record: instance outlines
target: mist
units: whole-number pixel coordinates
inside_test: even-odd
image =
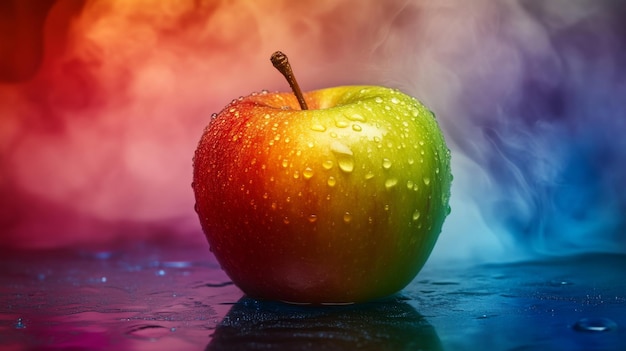
[[[420,99],[435,112],[452,151],[453,169],[452,210],[433,254],[433,260],[464,259],[491,261],[586,252],[625,252],[626,164],[625,118],[626,110],[626,6],[618,1],[444,1],[255,1],[59,1],[7,2],[0,7],[0,104],[0,246],[30,248],[96,245],[106,247],[122,241],[167,239],[193,242],[205,240],[194,211],[191,184],[191,157],[211,113],[218,112],[232,99],[257,91],[289,89],[268,61],[272,51],[281,50],[288,54],[304,91],[345,84],[374,84],[398,88]]]

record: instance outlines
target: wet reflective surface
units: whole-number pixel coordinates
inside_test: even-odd
[[[310,307],[247,299],[226,277],[204,246],[182,247],[144,245],[111,251],[81,251],[5,252],[0,259],[0,349],[5,350],[167,350],[176,349],[199,350],[547,350],[626,350],[626,256],[592,255],[503,265],[455,266],[428,264],[420,275],[399,295],[385,300],[359,305]]]

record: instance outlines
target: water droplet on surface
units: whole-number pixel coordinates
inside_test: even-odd
[[[430,183],[430,178],[428,177],[424,177],[423,180],[424,184],[428,186]]]
[[[293,178],[296,179],[297,179],[301,176],[300,175],[299,171],[295,171],[293,174]]]
[[[394,104],[398,104],[400,102],[399,99],[395,98],[397,97],[392,97],[390,101]]]
[[[327,181],[328,186],[333,187],[336,185],[336,179],[332,176],[330,176]]]
[[[26,326],[23,321],[22,318],[18,318],[14,325],[14,328],[17,329],[22,329],[26,328]]]
[[[283,223],[285,224],[289,224],[290,222],[289,218],[288,217],[284,217],[283,219]]]
[[[382,167],[385,169],[390,169],[392,165],[391,159],[390,161],[388,158],[384,158],[382,163]]]
[[[573,329],[580,332],[589,332],[593,333],[602,332],[608,332],[617,329],[617,323],[607,318],[582,318],[573,325]]]
[[[306,179],[311,179],[313,177],[314,173],[312,169],[308,167],[303,171],[303,177]]]
[[[281,163],[283,168],[287,168],[289,164],[289,161],[287,159],[283,159],[282,163]]]
[[[379,97],[376,97],[374,101],[377,103],[382,103],[383,101],[383,99]]]
[[[365,178],[366,180],[370,180],[370,179],[374,178],[375,175],[374,174],[372,171],[368,171],[368,173],[366,173]]]
[[[345,212],[343,216],[343,221],[346,223],[350,223],[352,219],[352,215],[348,212]]]
[[[362,127],[361,126],[357,124],[353,124],[352,127],[353,130],[357,132],[358,132],[362,131]]]
[[[396,186],[398,181],[397,178],[390,178],[385,181],[385,187],[388,189],[390,189]]]
[[[351,149],[347,146],[339,142],[333,142],[331,145],[331,150],[337,158],[337,162],[340,169],[348,174],[354,170],[354,164],[353,153]]]
[[[154,341],[158,340],[162,337],[167,335],[169,329],[165,327],[158,325],[139,325],[141,326],[136,326],[126,332],[126,335],[133,338],[138,339]]]
[[[326,127],[320,124],[315,124],[311,126],[311,130],[319,132],[323,132],[326,131]]]
[[[318,218],[317,215],[313,214],[312,214],[308,216],[307,219],[310,223],[314,223],[316,222]]]
[[[332,169],[333,165],[333,161],[331,160],[326,160],[322,163],[322,167],[327,170],[328,170]]]
[[[407,180],[407,187],[409,190],[413,188],[414,184],[410,179],[408,182]]]

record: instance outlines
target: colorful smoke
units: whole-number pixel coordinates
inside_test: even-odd
[[[423,101],[436,112],[453,153],[453,209],[434,254],[438,258],[475,258],[487,260],[531,254],[564,254],[593,251],[626,252],[626,202],[626,138],[621,136],[626,124],[626,5],[616,1],[577,0],[527,1],[357,1],[124,1],[72,0],[12,1],[0,3],[0,246],[31,248],[76,245],[110,245],[119,241],[166,237],[189,241],[203,240],[195,213],[191,188],[191,156],[208,118],[235,97],[263,89],[284,90],[288,88],[269,63],[269,54],[278,49],[288,53],[305,91],[340,84],[380,84],[399,88]]]

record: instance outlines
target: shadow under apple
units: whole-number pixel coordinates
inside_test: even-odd
[[[227,350],[372,350],[380,351],[389,350],[442,350],[441,343],[433,326],[410,305],[399,298],[395,298],[361,304],[334,306],[320,306],[294,305],[278,302],[259,300],[243,297],[233,307],[217,327],[208,346],[206,351]]]

